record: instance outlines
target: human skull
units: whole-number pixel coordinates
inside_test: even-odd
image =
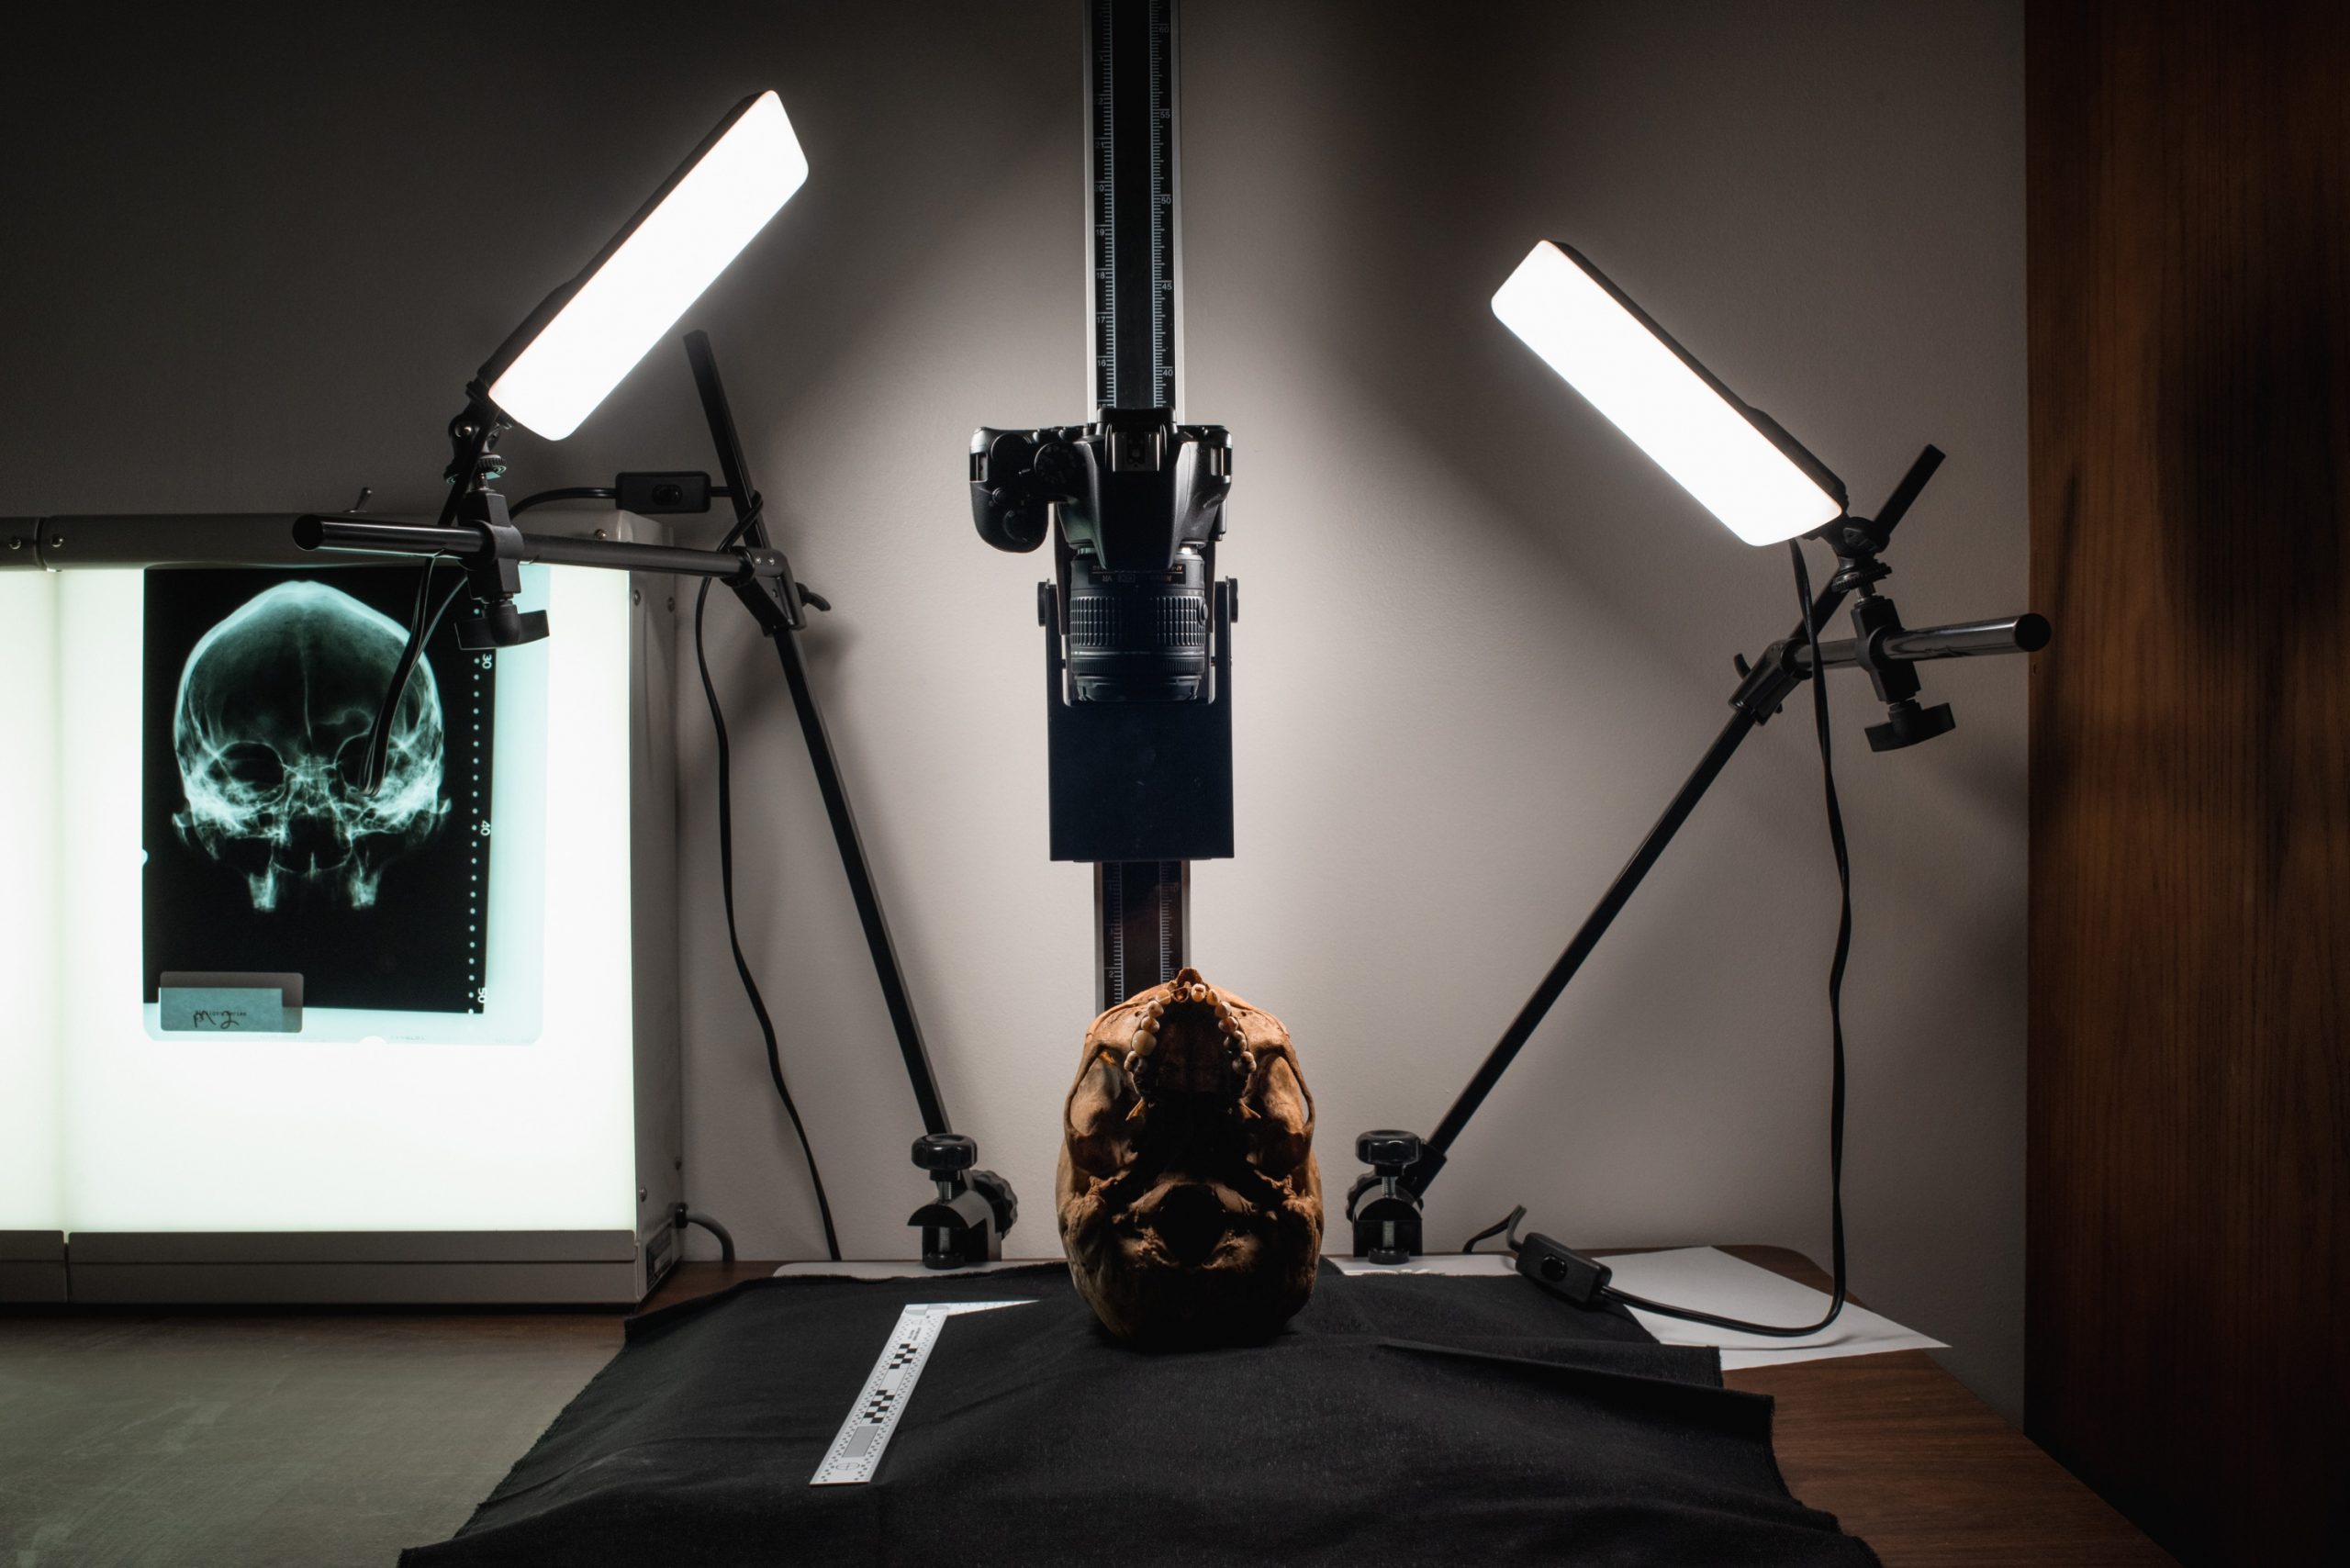
[[[1288,1033],[1278,1019],[1208,985],[1188,967],[1169,983],[1143,991],[1096,1018],[1085,1038],[1079,1073],[1066,1102],[1057,1193],[1059,1229],[1078,1289],[1113,1335],[1142,1346],[1171,1346],[1245,1342],[1267,1338],[1305,1304],[1313,1287],[1322,1226],[1321,1185],[1311,1148],[1313,1109]]]
[[[384,778],[373,794],[361,792],[368,738],[407,637],[402,626],[338,589],[312,581],[289,581],[265,589],[220,621],[197,642],[183,667],[173,721],[173,743],[185,803],[173,820],[185,844],[245,875],[255,909],[275,909],[287,879],[325,883],[332,899],[357,909],[375,904],[385,866],[429,840],[450,810],[442,794],[444,739],[441,701],[430,665],[420,660],[392,716]]]

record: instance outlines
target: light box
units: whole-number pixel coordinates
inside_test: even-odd
[[[479,1014],[375,1014],[307,1006],[299,1034],[241,1036],[164,1032],[147,996],[141,915],[142,571],[0,572],[0,721],[13,743],[0,756],[0,811],[55,831],[0,835],[0,963],[15,1025],[0,1033],[0,1231],[68,1234],[76,1300],[633,1300],[669,1259],[680,1139],[676,1072],[672,627],[666,591],[636,595],[626,573],[526,566],[524,605],[548,609],[561,636],[498,655],[487,1001]],[[665,543],[659,526],[620,513],[623,534]]]
[[[0,1002],[7,1019],[0,1030],[0,1301],[64,1299],[62,1237],[65,1209],[62,1176],[55,910],[60,884],[60,768],[56,764],[58,717],[56,580],[39,573],[0,572],[0,822],[12,825],[0,833]]]

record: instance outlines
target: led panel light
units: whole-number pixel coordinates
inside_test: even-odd
[[[1539,241],[1492,299],[1498,318],[1724,524],[1751,544],[1771,544],[1796,537],[1844,515],[1846,489],[1839,479],[1765,417],[1736,398],[1583,256],[1569,248]]]
[[[570,283],[552,295],[483,368],[476,386],[498,411],[543,438],[559,441],[572,432],[704,291],[805,181],[809,166],[778,97],[771,89],[740,104],[599,257]]]

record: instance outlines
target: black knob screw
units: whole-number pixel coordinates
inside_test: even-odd
[[[1358,1158],[1382,1176],[1393,1180],[1418,1160],[1423,1150],[1423,1141],[1416,1134],[1396,1130],[1375,1130],[1360,1135],[1357,1143]]]
[[[931,1134],[916,1139],[912,1146],[912,1160],[916,1167],[937,1175],[951,1174],[970,1169],[976,1161],[976,1142],[968,1136],[951,1134]]]

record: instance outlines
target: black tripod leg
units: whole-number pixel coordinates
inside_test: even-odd
[[[782,630],[773,636],[877,976],[926,1131],[939,1135],[951,1129],[834,755],[797,644],[796,633]]]
[[[1805,676],[1800,666],[1782,659],[1782,651],[1823,626],[1846,598],[1846,590],[1831,584],[1813,599],[1806,622],[1799,622],[1791,639],[1775,645],[1751,671],[1741,661],[1742,683],[1731,699],[1732,715],[1516,1018],[1452,1105],[1401,1182],[1417,1197],[1441,1169],[1449,1148],[1617,917],[1747,735],[1774,711]],[[1903,487],[1911,496],[1933,465],[1922,457]]]
[[[1422,1193],[1449,1149],[1644,879],[1757,721],[1741,706],[1724,727],[1484,1061],[1427,1141],[1433,1161],[1424,1153],[1417,1179],[1404,1179],[1414,1191]]]
[[[782,585],[783,614],[760,599],[760,590],[740,580],[730,584],[768,632],[778,652],[881,991],[927,1134],[951,1131],[839,769],[797,642],[799,621],[797,585],[787,579]],[[693,330],[683,340],[711,434],[746,543],[765,549],[770,541],[707,334]]]

